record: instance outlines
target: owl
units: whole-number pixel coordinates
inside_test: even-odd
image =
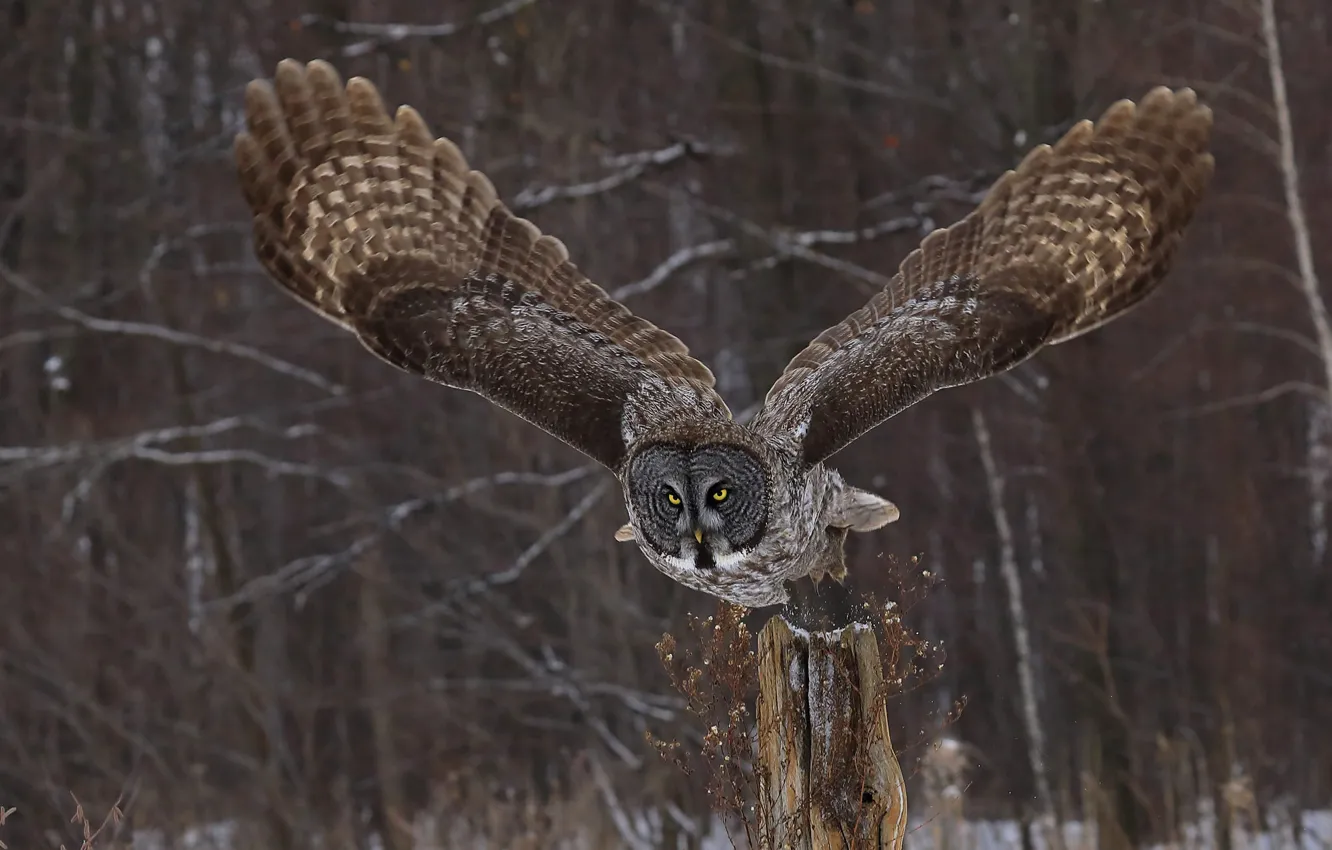
[[[1163,279],[1213,172],[1210,110],[1189,90],[1153,89],[1138,103],[1118,101],[1096,122],[1078,122],[1054,146],[1040,145],[997,181],[976,209],[954,225],[930,233],[868,304],[820,334],[790,361],[749,423],[737,423],[715,389],[713,375],[678,338],[626,309],[578,270],[562,242],[509,211],[484,173],[471,169],[455,143],[433,136],[416,110],[403,105],[391,117],[374,85],[359,77],[344,83],[328,63],[284,60],[272,82],[255,80],[245,90],[246,127],[233,148],[243,193],[252,210],[255,253],[275,283],[303,304],[354,334],[371,352],[399,369],[483,396],[596,460],[618,478],[629,519],[615,539],[634,542],[657,569],[684,585],[748,607],[783,604],[790,579],[845,576],[843,544],[849,532],[870,532],[898,519],[900,510],[885,498],[850,485],[828,460],[874,426],[939,390],[973,382],[1012,368],[1043,348],[1088,332],[1140,303]]]

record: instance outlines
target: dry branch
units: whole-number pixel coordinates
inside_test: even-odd
[[[450,37],[472,27],[489,25],[513,16],[535,4],[537,0],[510,0],[483,12],[468,20],[431,25],[399,23],[374,23],[352,22],[312,13],[306,14],[295,19],[294,23],[302,27],[322,27],[334,33],[355,36],[367,36],[362,40],[350,43],[340,49],[341,55],[347,57],[361,56],[370,53],[384,45],[413,38],[428,39],[438,39]]]
[[[525,188],[516,195],[511,205],[513,211],[527,213],[556,201],[582,199],[605,193],[625,185],[641,177],[651,169],[662,169],[681,161],[735,153],[731,148],[686,140],[677,142],[660,149],[604,157],[604,164],[617,170],[597,179],[576,184],[535,186]]]

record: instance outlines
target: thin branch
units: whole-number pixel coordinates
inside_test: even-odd
[[[758,273],[769,271],[793,259],[783,253],[773,253],[756,259],[730,271],[724,279],[729,283],[736,283],[747,279]]]
[[[875,240],[884,236],[922,229],[929,220],[924,214],[913,214],[884,220],[864,228],[849,230],[819,230],[790,232],[786,235],[791,243],[805,247],[817,245],[842,245],[853,244]]]
[[[681,248],[673,253],[643,278],[615,289],[610,294],[613,299],[620,301],[652,290],[664,283],[681,270],[700,261],[732,255],[739,247],[734,239],[720,239]]]
[[[663,169],[682,160],[734,153],[733,149],[714,146],[692,141],[682,141],[661,149],[605,157],[606,165],[620,170],[596,180],[570,185],[557,185],[525,188],[515,197],[512,206],[516,212],[527,212],[556,201],[580,199],[611,191],[640,177],[652,169]]]
[[[659,0],[647,0],[646,4],[671,16],[672,20],[682,20],[701,32],[714,41],[741,55],[751,58],[767,66],[798,74],[805,75],[829,84],[878,96],[899,100],[912,101],[947,110],[950,106],[946,100],[918,91],[912,91],[860,78],[852,77],[811,62],[806,62],[775,54],[756,48],[707,24],[692,16],[682,14],[676,4],[664,3]]]
[[[62,518],[65,523],[71,522],[79,505],[87,499],[93,487],[109,468],[120,461],[137,460],[169,466],[215,465],[240,463],[258,466],[271,477],[303,477],[325,481],[340,489],[350,488],[353,479],[346,473],[313,465],[282,460],[249,449],[237,449],[183,452],[169,452],[142,446],[134,446],[112,457],[100,459],[62,499]]]
[[[934,221],[928,214],[929,204],[918,204],[914,214],[886,219],[863,228],[845,229],[794,230],[780,227],[766,228],[744,217],[691,196],[688,200],[713,217],[770,246],[774,253],[756,260],[729,275],[730,279],[742,278],[794,258],[822,266],[868,284],[876,290],[887,286],[892,277],[816,250],[817,246],[859,244],[911,231],[926,232],[934,228]],[[680,248],[670,255],[643,278],[616,288],[609,294],[616,300],[621,301],[657,288],[683,269],[705,260],[733,257],[740,253],[741,245],[735,238],[723,238]]]
[[[931,205],[920,203],[913,214],[886,219],[867,227],[847,230],[795,230],[782,227],[765,227],[726,209],[691,199],[708,213],[757,239],[767,242],[778,253],[828,267],[870,284],[876,288],[885,288],[892,277],[814,250],[816,246],[857,244],[912,231],[927,233],[935,228],[934,220],[928,214]]]
[[[848,245],[871,241],[887,236],[919,229],[932,229],[934,223],[927,216],[915,215],[892,218],[864,228],[849,230],[819,230],[799,231],[782,228],[765,228],[730,211],[690,198],[708,213],[750,236],[768,243],[774,250],[773,254],[759,259],[732,274],[732,278],[745,276],[794,258],[825,267],[880,289],[886,287],[892,277],[813,249],[820,245]],[[737,240],[726,238],[686,247],[676,251],[644,278],[616,289],[611,296],[620,300],[655,289],[683,268],[705,259],[717,259],[738,254],[741,247]]]
[[[147,447],[137,447],[124,456],[128,459],[134,459],[172,466],[245,463],[259,466],[272,476],[301,476],[317,478],[328,481],[341,489],[350,486],[350,477],[336,470],[332,471],[309,464],[292,462],[270,457],[259,452],[246,449],[228,449],[185,452],[169,452]]]
[[[249,346],[205,337],[156,325],[138,322],[103,319],[91,316],[69,306],[56,303],[24,277],[1,263],[0,276],[17,289],[35,299],[60,317],[96,332],[149,338],[236,357],[254,362],[275,372],[315,386],[333,395],[343,395],[346,389],[314,372]]]
[[[1258,392],[1247,394],[1200,405],[1168,411],[1163,417],[1169,420],[1191,418],[1230,410],[1241,407],[1255,406],[1273,401],[1290,394],[1298,394],[1307,396],[1323,404],[1327,404],[1329,400],[1326,388],[1301,381],[1291,381],[1283,382]]]
[[[999,172],[983,168],[963,177],[952,177],[945,175],[929,175],[904,188],[888,191],[866,201],[861,205],[866,211],[907,202],[920,202],[924,197],[931,201],[946,200],[974,204],[981,203]]]
[[[1223,96],[1232,98],[1253,109],[1259,116],[1275,121],[1279,119],[1271,102],[1263,99],[1238,85],[1226,81],[1202,80],[1192,77],[1180,77],[1165,75],[1160,78],[1160,85],[1187,86],[1193,88],[1210,101],[1215,102]],[[1261,53],[1264,49],[1261,43],[1240,38],[1241,45]],[[1213,28],[1212,35],[1220,32],[1219,28]],[[1232,108],[1227,113],[1234,113]]]
[[[1274,142],[1265,130],[1237,113],[1233,112],[1226,114],[1226,120],[1218,125],[1217,134],[1231,137],[1271,160],[1279,163],[1281,159],[1281,146],[1279,142]]]
[[[62,500],[62,518],[67,524],[107,470],[116,464],[133,458],[167,465],[233,463],[251,463],[265,468],[273,475],[297,475],[325,480],[341,488],[350,486],[350,477],[340,472],[278,459],[249,450],[225,450],[182,452],[169,452],[153,446],[188,438],[199,438],[219,435],[248,426],[283,439],[296,439],[320,433],[318,426],[308,423],[274,429],[255,416],[231,416],[198,426],[175,426],[143,432],[128,437],[100,443],[75,443],[57,446],[0,446],[0,460],[9,463],[11,474],[20,475],[38,469],[91,460],[91,465]],[[302,405],[307,411],[327,406],[327,401],[350,401],[344,396],[311,405]]]
[[[491,646],[508,657],[522,668],[534,679],[546,684],[550,693],[570,702],[582,712],[585,722],[601,739],[608,749],[635,771],[642,766],[642,760],[609,729],[578,680],[577,671],[562,659],[548,643],[541,647],[541,660],[534,659],[526,649],[511,638],[512,630],[494,622],[477,604],[483,597],[458,600],[459,616],[468,616],[478,627],[468,634],[473,643]],[[510,621],[515,619],[511,613],[503,611],[503,616]]]
[[[1215,328],[1227,328],[1239,332],[1268,337],[1293,344],[1321,360],[1323,354],[1316,342],[1299,332],[1291,329],[1271,326],[1260,323],[1235,320],[1223,323],[1216,323]]]
[[[926,232],[934,228],[934,221],[926,215],[920,214],[889,219],[868,227],[855,230],[825,230],[785,233],[786,239],[782,239],[780,233],[774,240],[774,245],[792,256],[829,268],[865,282],[880,289],[887,287],[891,280],[891,276],[872,271],[856,264],[813,250],[812,245],[845,245],[871,241],[884,237],[914,230]]]
[[[583,519],[611,490],[611,481],[607,480],[600,483],[586,495],[557,523],[541,534],[536,541],[524,550],[507,569],[481,578],[467,581],[459,590],[469,594],[483,592],[517,580],[531,563],[539,557],[557,540],[565,535]]]
[[[470,28],[488,25],[512,17],[527,7],[535,5],[538,0],[509,0],[466,21],[429,25],[394,23],[381,24],[346,21],[315,13],[305,13],[294,20],[298,25],[325,28],[335,33],[368,38],[343,46],[338,52],[343,56],[350,57],[364,55],[385,44],[415,38],[436,39],[450,37]]]
[[[560,487],[581,480],[599,469],[598,464],[591,463],[553,474],[509,471],[470,480],[433,496],[409,500],[393,506],[385,512],[385,524],[388,529],[397,530],[405,520],[424,510],[464,498],[471,495],[500,486],[521,485],[533,485],[549,487]]]
[[[1316,343],[1298,331],[1252,322],[1238,320],[1218,321],[1200,317],[1156,352],[1140,367],[1128,375],[1129,382],[1140,381],[1184,347],[1190,341],[1205,334],[1226,331],[1263,336],[1293,344],[1321,361],[1323,354]]]
[[[631,818],[620,801],[604,768],[595,753],[589,753],[589,762],[594,781],[618,834],[629,850],[653,850],[658,845],[649,838],[638,833]]]
[[[1038,364],[1028,363],[1017,369],[1003,372],[998,376],[1000,381],[1026,403],[1037,408],[1041,402],[1041,392],[1047,388],[1049,382],[1047,377],[1038,369]],[[1027,374],[1032,375],[1034,388],[1026,385],[1019,376]]]
[[[478,578],[461,579],[452,583],[445,597],[393,621],[395,627],[417,625],[434,618],[448,615],[456,610],[455,605],[461,599],[488,592],[496,587],[511,583],[519,578],[531,563],[549,549],[550,545],[573,529],[607,494],[611,488],[611,482],[603,481],[586,494],[559,522],[549,527],[504,570]]]
[[[1200,21],[1195,18],[1190,18],[1176,24],[1176,28],[1190,30],[1214,40],[1240,47],[1257,52],[1262,52],[1262,44],[1259,40],[1248,37],[1222,27]],[[1194,80],[1191,84],[1196,85],[1198,81]]]
[[[288,563],[271,573],[249,580],[232,595],[208,602],[206,608],[223,610],[270,595],[286,592],[295,592],[297,607],[301,606],[313,591],[323,586],[377,542],[383,534],[399,529],[407,519],[427,509],[462,499],[479,492],[501,486],[516,485],[558,487],[582,479],[598,468],[594,463],[555,474],[546,474],[510,471],[470,480],[428,497],[410,499],[384,508],[377,528],[357,538],[341,550],[302,557]]]
[[[1198,270],[1211,269],[1231,273],[1248,273],[1272,275],[1298,291],[1301,287],[1298,274],[1294,271],[1276,262],[1254,257],[1236,256],[1223,253],[1218,253],[1204,258],[1200,258],[1193,264]],[[1267,208],[1261,212],[1269,211],[1284,215],[1285,210],[1278,205],[1263,204]],[[1246,211],[1240,215],[1248,215],[1253,214]],[[1219,198],[1226,197],[1220,194]]]
[[[0,461],[22,464],[25,470],[90,459],[111,460],[131,456],[145,447],[187,439],[215,436],[248,427],[271,432],[284,439],[293,439],[308,436],[318,431],[317,426],[306,423],[273,430],[258,417],[248,415],[235,415],[194,426],[173,426],[141,432],[125,437],[99,443],[76,442],[57,446],[0,446]]]
[[[829,269],[860,281],[877,290],[885,289],[891,281],[891,276],[875,272],[860,265],[849,261],[833,257],[795,242],[786,250],[792,256]]]
[[[78,329],[71,327],[54,327],[49,329],[17,331],[0,338],[0,352],[7,348],[42,343],[57,339],[67,339],[78,335]]]

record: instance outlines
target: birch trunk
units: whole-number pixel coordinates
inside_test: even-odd
[[[1278,128],[1278,151],[1287,215],[1294,239],[1301,289],[1307,301],[1323,363],[1325,389],[1332,391],[1332,332],[1326,304],[1322,297],[1314,264],[1310,233],[1300,192],[1300,177],[1295,151],[1291,117],[1274,5],[1275,0],[1259,0],[1273,102]]]
[[[1018,664],[1018,676],[1028,743],[1028,757],[1037,791],[1041,826],[1046,832],[1046,847],[1063,848],[1061,829],[1055,814],[1045,758],[1045,745],[1036,692],[1029,635],[1013,533],[1004,502],[1005,481],[998,471],[987,426],[981,411],[972,409],[974,431],[986,476],[992,512],[1000,542],[999,565],[1008,599]]]

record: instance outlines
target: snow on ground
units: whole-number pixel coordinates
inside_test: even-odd
[[[1020,825],[1015,821],[977,820],[964,821],[958,825],[954,841],[945,844],[944,825],[936,821],[914,821],[905,843],[906,850],[939,850],[945,846],[955,850],[1019,850],[1023,847]],[[1297,845],[1294,839],[1294,831],[1288,820],[1271,830],[1256,835],[1244,830],[1234,832],[1232,847],[1236,850],[1332,850],[1332,809],[1302,813],[1302,841]],[[1153,844],[1143,850],[1214,850],[1218,847],[1214,819],[1187,826],[1179,841],[1168,844]],[[1079,822],[1064,823],[1063,837],[1066,850],[1096,850],[1096,835]],[[1036,850],[1047,850],[1047,842],[1039,829],[1033,829],[1032,842]]]
[[[908,850],[1020,850],[1022,846],[1020,825],[1015,821],[969,820],[952,825],[936,819],[913,819],[905,845]],[[1235,850],[1332,850],[1332,810],[1306,811],[1302,815],[1302,840],[1297,846],[1289,819],[1272,830],[1256,834],[1241,830],[1236,832],[1232,845]],[[237,850],[237,822],[226,821],[189,829],[179,839],[172,850]],[[1180,841],[1170,844],[1154,844],[1143,850],[1215,850],[1215,821],[1205,821],[1186,828]],[[635,818],[634,836],[626,838],[624,846],[633,850],[661,850],[653,840],[659,829],[659,817]],[[457,847],[472,850],[493,850],[483,836],[466,836],[456,833],[439,842],[421,841],[414,850],[452,850]],[[1065,850],[1095,850],[1095,835],[1077,821],[1063,825]],[[733,845],[720,821],[716,819],[700,845],[701,850],[731,850],[735,847],[743,848],[743,836]],[[161,830],[136,830],[133,836],[132,850],[167,850],[171,847]],[[561,842],[558,850],[582,850],[593,843]],[[1035,850],[1049,850],[1039,830],[1032,830]]]

